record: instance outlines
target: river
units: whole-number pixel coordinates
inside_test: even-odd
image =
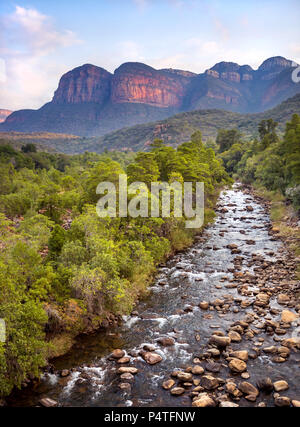
[[[239,295],[236,288],[230,286],[234,281],[234,271],[253,273],[255,266],[253,262],[253,254],[260,256],[265,260],[274,264],[279,260],[284,259],[285,251],[280,240],[274,239],[269,233],[270,219],[264,207],[251,196],[235,185],[231,190],[222,192],[219,199],[217,216],[214,224],[207,228],[191,248],[173,257],[159,271],[148,298],[138,304],[135,315],[125,317],[122,325],[106,331],[80,338],[68,354],[53,361],[55,369],[54,373],[46,373],[39,384],[32,385],[12,395],[8,401],[10,406],[35,406],[42,397],[48,396],[64,406],[191,406],[191,399],[186,392],[183,396],[175,397],[162,388],[163,381],[167,380],[174,369],[184,369],[188,366],[192,366],[194,357],[201,357],[206,348],[208,340],[215,330],[226,332],[232,323],[244,318],[246,313],[253,312],[253,306],[241,308],[240,301],[249,297]],[[248,381],[254,384],[261,377],[270,376],[273,380],[288,379],[289,389],[284,395],[296,399],[297,384],[299,388],[299,361],[296,353],[292,353],[286,363],[275,363],[263,352],[255,359],[249,359],[247,369],[251,377]],[[121,391],[119,387],[120,379],[116,371],[119,366],[115,361],[108,358],[112,350],[117,348],[124,349],[131,359],[130,363],[123,366],[135,366],[139,371],[132,383],[131,390]],[[235,349],[245,349],[251,351],[254,346],[274,345],[274,336],[261,331],[259,335],[231,346]],[[155,352],[164,359],[156,365],[148,365],[139,354],[146,344],[155,346]],[[218,298],[225,299],[229,306],[226,310],[201,310],[198,306],[200,301],[212,301]],[[176,345],[166,347],[159,345],[156,341],[162,337],[173,337]],[[237,256],[227,246],[234,242],[240,250],[241,264],[233,263]],[[219,373],[213,375],[226,379],[233,375],[223,363]],[[269,405],[273,405],[273,397],[261,393],[255,404],[262,401]],[[71,369],[71,374],[64,378],[55,372],[64,369]],[[238,403],[242,406],[254,406],[253,402],[242,399]],[[270,306],[280,308],[275,300],[271,300]],[[260,318],[252,324],[259,328]],[[248,211],[245,206],[251,206],[253,210]],[[285,338],[291,335],[288,331]],[[263,340],[257,341],[260,336]]]

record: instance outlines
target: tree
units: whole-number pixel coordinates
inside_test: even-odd
[[[229,130],[220,129],[217,136],[216,143],[219,148],[219,152],[222,153],[225,151],[228,151],[233,144],[240,144],[242,135],[241,134],[237,129],[233,129]]]

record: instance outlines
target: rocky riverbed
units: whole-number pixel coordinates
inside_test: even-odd
[[[176,256],[160,269],[150,294],[120,326],[80,339],[69,354],[54,361],[52,366],[39,383],[35,383],[9,397],[8,404],[14,406],[30,406],[40,404],[47,406],[221,406],[300,406],[300,285],[295,276],[297,262],[277,236],[277,230],[273,229],[268,214],[268,205],[260,200],[256,200],[249,190],[243,190],[236,186],[220,196],[215,223],[204,231],[192,248]]]

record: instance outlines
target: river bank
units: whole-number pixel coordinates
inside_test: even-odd
[[[102,333],[82,338],[67,355],[54,361],[54,365],[41,381],[10,397],[7,404],[14,406],[29,406],[38,404],[45,396],[63,406],[185,406],[268,405],[297,405],[300,395],[297,396],[299,356],[299,303],[296,299],[299,283],[294,276],[297,263],[274,231],[268,215],[268,204],[256,200],[250,192],[235,188],[221,194],[216,223],[205,230],[193,247],[169,260],[165,266],[161,268],[148,298],[140,303],[132,315],[124,319],[124,323]],[[121,349],[118,353],[110,354],[114,349]],[[275,385],[279,381],[286,381],[288,385],[284,383]],[[272,383],[264,381],[269,376]]]

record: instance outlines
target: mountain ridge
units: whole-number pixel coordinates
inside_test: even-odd
[[[0,126],[1,131],[49,132],[70,133],[82,136],[101,136],[107,133],[121,128],[154,121],[167,118],[177,113],[202,109],[223,109],[229,111],[243,113],[253,113],[267,110],[300,92],[300,85],[294,82],[291,77],[294,63],[286,58],[278,56],[266,59],[256,71],[248,65],[241,65],[231,62],[220,62],[199,75],[185,70],[164,69],[158,70],[143,63],[129,62],[120,65],[113,74],[98,66],[87,64],[77,67],[63,75],[51,101],[47,103],[38,110],[20,110],[13,113]]]

